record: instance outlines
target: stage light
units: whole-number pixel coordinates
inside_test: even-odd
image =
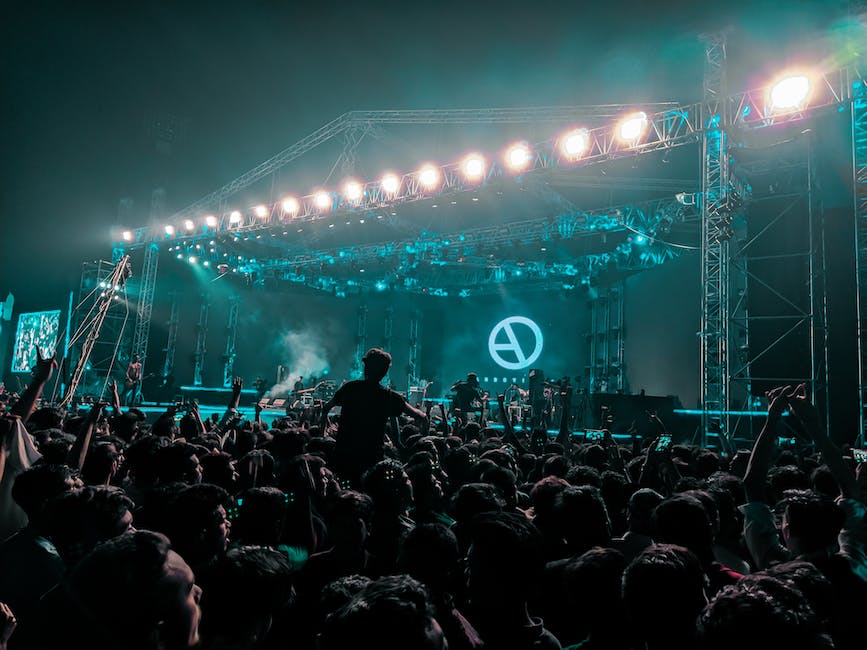
[[[293,215],[297,214],[300,208],[298,200],[293,197],[288,197],[282,201],[282,208],[284,213],[287,214]]]
[[[168,225],[166,225],[164,229],[166,235],[171,236],[175,234],[175,230],[174,226]]]
[[[770,106],[772,111],[788,111],[800,109],[806,101],[810,92],[810,79],[805,75],[798,75],[794,76],[788,76],[780,80],[771,88],[769,96],[770,100]]]
[[[207,267],[210,266],[210,262],[208,260],[204,260],[206,261],[203,261],[203,266]]]
[[[467,180],[473,181],[478,180],[484,176],[486,166],[485,159],[479,154],[474,153],[466,157],[463,162],[463,173]]]
[[[431,165],[426,165],[419,170],[418,175],[418,181],[426,190],[432,190],[436,188],[440,182],[440,173],[438,169]]]
[[[531,153],[528,146],[523,143],[518,143],[510,148],[507,153],[506,160],[509,167],[516,171],[525,169],[531,161]]]
[[[198,260],[198,258],[194,256],[190,256],[188,259],[188,261],[192,264],[196,264]]]
[[[648,122],[646,113],[639,112],[628,117],[621,121],[618,127],[618,135],[621,140],[628,143],[635,143],[643,134],[647,127]]]
[[[270,213],[268,209],[265,205],[259,205],[254,208],[254,212],[256,216],[260,218],[264,218],[268,217]]]
[[[179,253],[176,255],[177,259],[183,259],[184,256],[183,253]]]
[[[229,218],[230,223],[236,224],[242,222],[242,216],[240,211],[235,210],[230,213]]]
[[[399,191],[400,187],[400,178],[395,174],[388,174],[384,175],[381,181],[381,188],[385,193],[393,195]]]
[[[332,199],[329,193],[323,191],[319,191],[314,196],[314,203],[319,210],[326,210],[331,208],[332,204]]]
[[[564,135],[560,141],[560,147],[561,151],[567,158],[574,159],[580,158],[588,150],[590,141],[589,132],[585,129],[576,129]]]
[[[188,219],[184,221],[184,226],[185,230],[190,231],[194,230],[195,226],[194,222],[192,220]]]
[[[132,241],[133,237],[133,235],[131,231],[127,230],[122,232],[122,238],[123,240],[128,242]]]
[[[348,181],[344,186],[344,195],[346,199],[352,202],[357,202],[361,200],[363,196],[363,186],[358,181]]]
[[[205,217],[205,222],[207,226],[213,228],[217,226],[218,222],[217,218],[213,215],[209,215]]]

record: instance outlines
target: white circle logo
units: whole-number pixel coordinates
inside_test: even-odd
[[[528,318],[519,316],[514,316],[502,320],[492,330],[489,337],[489,351],[492,358],[499,366],[512,370],[523,369],[534,363],[539,357],[543,348],[543,335],[537,324]],[[521,345],[515,332],[514,325],[519,325],[529,328],[535,340],[535,344],[531,353],[527,355]],[[509,352],[516,360],[504,359],[500,352]],[[505,336],[500,336],[502,331]]]

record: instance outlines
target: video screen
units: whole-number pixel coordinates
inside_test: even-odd
[[[15,339],[11,371],[18,373],[30,372],[35,367],[37,360],[37,346],[41,350],[43,355],[50,356],[54,354],[59,335],[60,323],[60,310],[20,313]]]

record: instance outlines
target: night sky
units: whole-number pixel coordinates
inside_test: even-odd
[[[0,196],[3,247],[0,292],[14,291],[17,311],[64,305],[66,292],[77,285],[81,260],[111,255],[110,228],[116,222],[120,197],[134,198],[136,224],[146,223],[154,143],[147,127],[157,115],[176,115],[185,125],[182,140],[174,144],[168,180],[170,213],[214,190],[345,111],[355,109],[493,107],[673,100],[694,101],[700,97],[702,47],[695,34],[729,24],[732,28],[732,77],[763,82],[762,75],[804,51],[823,41],[819,28],[839,29],[845,18],[845,2],[615,2],[325,2],[311,3],[273,2],[6,2],[0,20],[0,41],[3,51],[2,189]],[[325,179],[327,167],[311,174]]]

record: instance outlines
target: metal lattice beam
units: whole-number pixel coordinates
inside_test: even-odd
[[[137,308],[131,355],[138,355],[144,372],[149,338],[151,319],[154,301],[159,257],[159,246],[155,243],[151,243],[145,249],[139,293],[139,300]]]
[[[701,244],[702,266],[701,355],[701,385],[702,421],[699,444],[704,445],[708,431],[717,426],[723,439],[728,435],[729,387],[729,239],[730,217],[728,205],[729,183],[728,154],[728,105],[725,98],[725,36],[710,35],[705,40],[704,109],[702,113],[702,174],[701,211],[702,239]],[[718,420],[713,414],[721,413]]]
[[[174,369],[179,321],[179,316],[180,304],[177,292],[171,292],[171,304],[170,317],[167,326],[167,338],[163,369],[163,378],[170,378],[174,373]]]
[[[193,386],[201,386],[203,383],[203,374],[204,360],[207,352],[206,345],[208,325],[209,309],[208,296],[203,294],[197,326],[197,334],[194,359]]]
[[[867,372],[867,320],[867,84],[858,78],[853,84],[853,99],[851,109],[853,152],[853,173],[856,250],[856,280],[858,365],[859,369],[860,427],[859,431],[860,445],[864,444],[867,427]]]
[[[236,355],[236,341],[238,324],[240,312],[240,298],[236,296],[230,299],[228,317],[226,331],[227,337],[224,355],[223,378],[223,388],[230,388],[235,375],[234,370]]]

